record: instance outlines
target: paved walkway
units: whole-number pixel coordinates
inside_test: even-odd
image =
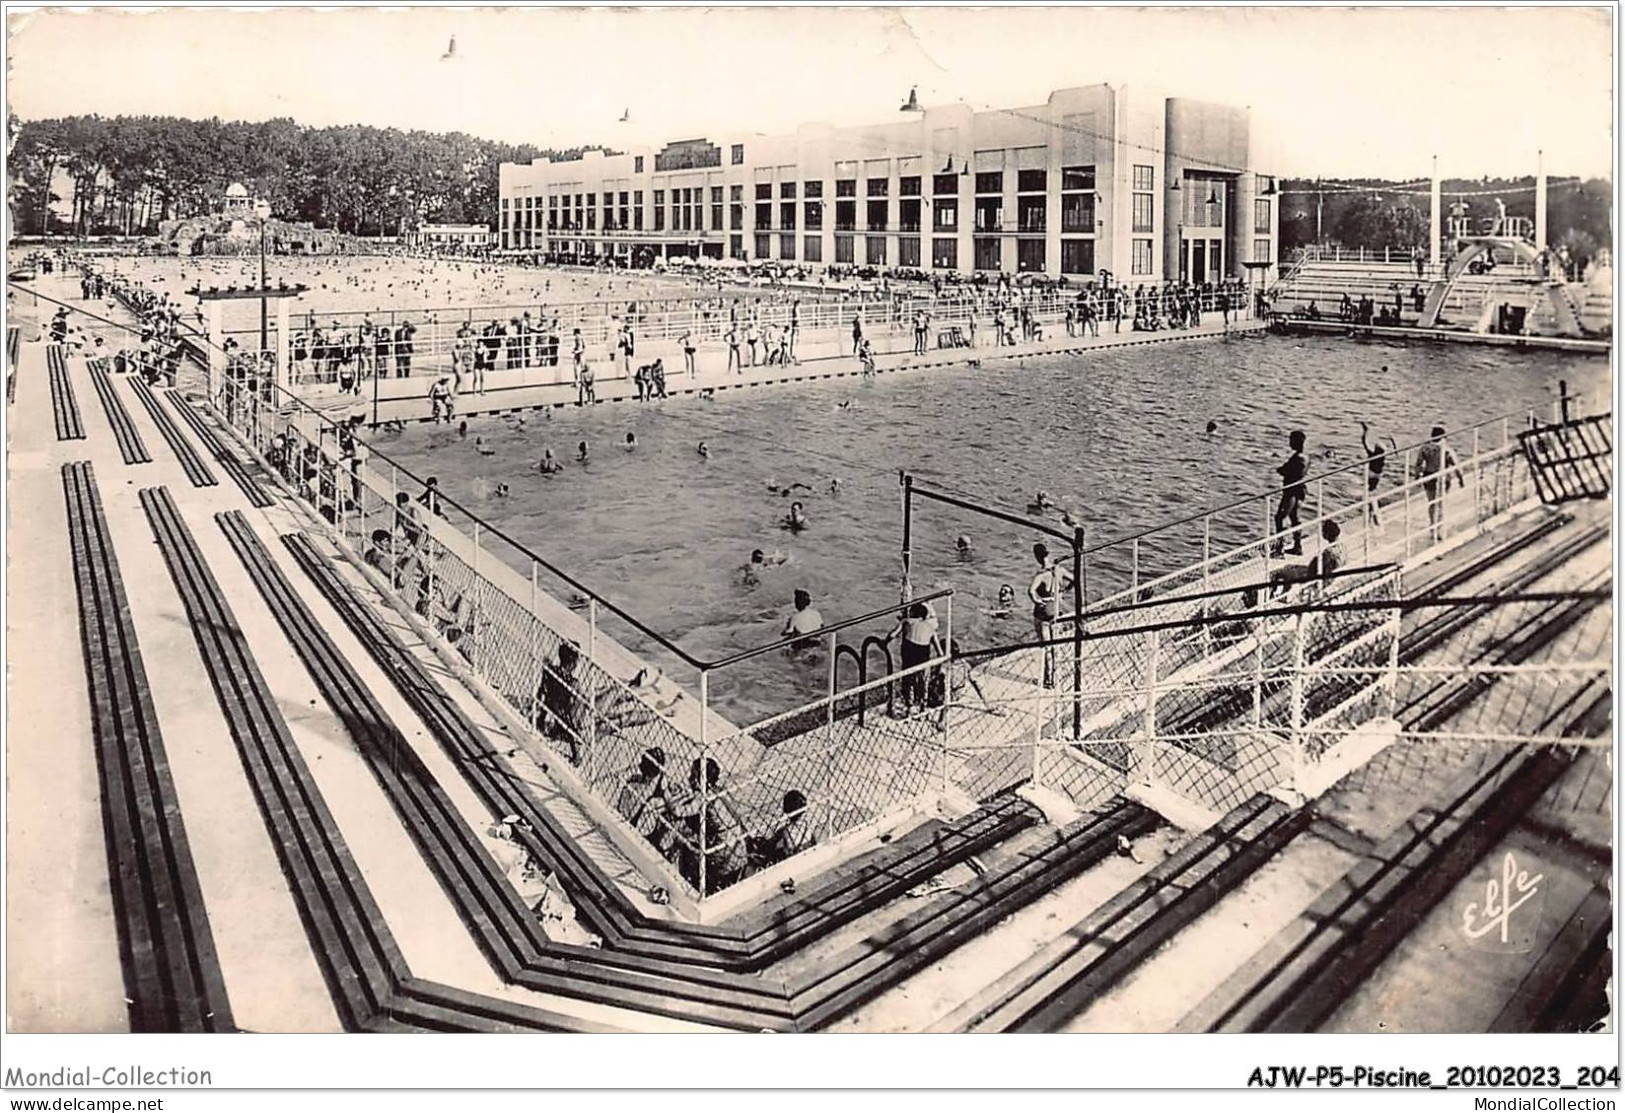
[[[1056,355],[1082,355],[1090,352],[1224,338],[1226,334],[1255,335],[1264,332],[1262,323],[1247,320],[1227,327],[1211,314],[1200,327],[1144,333],[1105,330],[1097,337],[1053,337],[1037,343],[934,350],[918,356],[908,351],[875,354],[876,374],[927,370]],[[725,350],[703,351],[696,357],[696,374],[684,374],[680,357],[664,358],[668,395],[678,397],[819,380],[862,377],[863,367],[846,349],[786,366],[766,365],[729,370]],[[578,396],[567,353],[558,367],[494,371],[488,374],[485,393],[462,392],[456,399],[457,416],[576,405]],[[357,393],[344,394],[333,384],[312,385],[300,391],[306,400],[324,410],[362,413],[368,421],[430,421],[427,393],[434,379],[425,375],[408,378],[360,382]],[[596,402],[636,401],[636,385],[615,364],[594,362]],[[835,347],[827,336],[803,346],[803,350]],[[656,354],[640,353],[635,363],[655,359]]]

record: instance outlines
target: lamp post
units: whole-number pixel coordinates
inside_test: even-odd
[[[266,239],[267,225],[271,210],[269,203],[261,199],[255,203],[254,212],[259,221],[260,229],[259,262],[260,262],[259,287],[261,291],[261,325],[260,332],[261,352],[266,351],[268,346],[268,301],[264,294],[267,284],[266,261]]]

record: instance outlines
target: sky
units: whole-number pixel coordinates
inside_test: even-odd
[[[1259,169],[1287,176],[1427,177],[1434,154],[1444,177],[1534,173],[1536,150],[1544,148],[1547,173],[1612,176],[1613,28],[1607,8],[1452,9],[1448,8],[842,8],[801,6],[792,8],[674,7],[655,9],[411,8],[10,11],[8,107],[24,119],[83,113],[172,115],[465,131],[485,138],[550,146],[654,144],[728,130],[776,134],[811,120],[847,125],[893,120],[911,85],[925,104],[961,102],[983,109],[1041,104],[1052,89],[1103,82],[1251,107]]]

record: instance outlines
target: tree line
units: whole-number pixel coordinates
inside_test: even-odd
[[[1279,239],[1283,259],[1296,248],[1318,243],[1367,250],[1428,248],[1430,200],[1427,184],[1401,183],[1376,179],[1288,179],[1281,180]],[[1612,186],[1606,179],[1548,178],[1548,243],[1565,247],[1582,265],[1611,242]],[[1535,210],[1534,177],[1441,180],[1441,219],[1448,221],[1452,202],[1467,204],[1467,216],[1476,228],[1480,219],[1495,216],[1497,196],[1505,205],[1508,216],[1533,218]]]
[[[257,123],[148,116],[79,116],[23,121],[14,115],[8,120],[11,204],[18,233],[154,234],[162,221],[204,215],[215,209],[230,182],[241,181],[254,196],[268,199],[275,217],[351,234],[396,235],[427,222],[497,223],[499,165],[548,155],[556,160],[578,158],[586,147],[562,151],[492,141],[461,133],[436,133],[354,125],[313,128],[285,118]],[[56,202],[67,202],[66,217],[52,208]]]

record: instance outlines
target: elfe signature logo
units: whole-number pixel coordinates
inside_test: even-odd
[[[1515,914],[1541,896],[1544,874],[1528,872],[1520,868],[1514,852],[1508,850],[1502,859],[1498,875],[1492,875],[1483,886],[1484,900],[1468,902],[1463,911],[1463,929],[1469,941],[1484,949],[1522,951],[1532,948],[1534,930],[1539,918],[1539,905],[1519,917],[1514,931]]]

